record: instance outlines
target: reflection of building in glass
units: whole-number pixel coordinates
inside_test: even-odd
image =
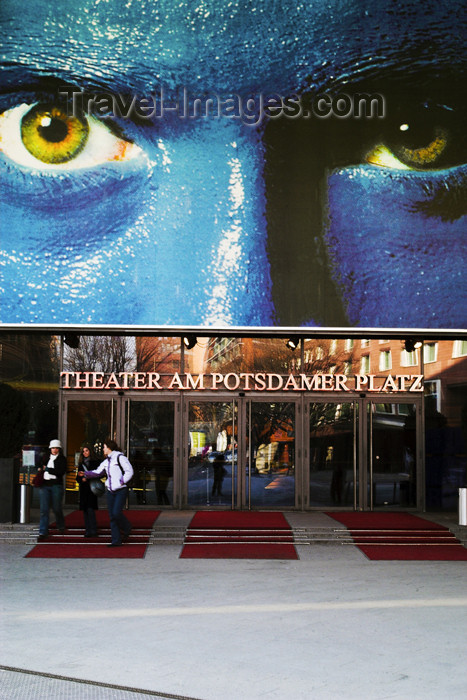
[[[235,495],[236,467],[241,465],[251,479],[251,507],[271,505],[272,492],[277,506],[329,507],[336,504],[353,508],[355,488],[360,488],[354,474],[355,434],[361,446],[367,439],[365,419],[373,431],[373,506],[390,505],[455,510],[457,489],[465,485],[467,462],[467,340],[427,340],[421,345],[399,339],[296,338],[295,350],[286,337],[197,337],[186,346],[180,336],[127,337],[88,335],[73,339],[26,332],[20,335],[0,335],[1,379],[7,391],[15,390],[28,410],[17,452],[20,456],[22,444],[40,450],[56,434],[64,443],[70,469],[67,492],[74,490],[74,457],[84,440],[98,448],[109,432],[134,461],[138,480],[133,495],[141,503],[204,505],[216,461],[222,461],[224,473],[221,504],[231,506]],[[289,375],[344,375],[343,385],[354,386],[348,377],[374,375],[379,388],[386,377],[424,376],[425,399],[406,390],[403,396],[369,391],[363,382],[358,392],[299,390],[283,390]],[[168,390],[155,385],[145,392],[131,382],[121,391],[119,385],[84,387],[87,373],[158,372],[165,388],[177,373],[181,378]],[[280,375],[267,390],[259,385],[245,394],[233,388],[235,381],[220,384],[213,393],[207,376],[203,387],[197,383],[198,375],[241,373]],[[81,384],[64,388],[59,379],[60,370],[82,372]],[[303,501],[306,484],[294,480],[298,464],[309,480],[308,502]],[[366,457],[362,454],[359,468],[364,468]],[[187,462],[189,486],[185,485]],[[162,484],[168,473],[166,488]]]
[[[161,374],[168,374],[180,371],[180,338],[174,337],[141,337],[136,339],[136,349],[137,367],[138,371],[152,371]]]

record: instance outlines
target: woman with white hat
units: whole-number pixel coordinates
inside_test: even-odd
[[[49,445],[49,454],[44,457],[43,463],[41,468],[44,472],[44,479],[40,491],[40,513],[39,534],[38,541],[43,540],[49,535],[49,511],[52,507],[56,520],[56,526],[60,533],[64,535],[65,529],[65,522],[62,508],[63,492],[63,477],[67,470],[67,463],[62,451],[62,447],[61,442],[57,439],[52,439]]]

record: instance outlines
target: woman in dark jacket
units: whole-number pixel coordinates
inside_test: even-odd
[[[83,511],[85,528],[85,532],[84,537],[97,537],[97,525],[95,512],[98,508],[98,498],[92,493],[89,480],[86,477],[77,475],[76,480],[79,485],[79,508]],[[78,465],[78,472],[85,471],[91,471],[98,466],[99,462],[94,458],[91,449],[88,445],[83,445],[81,449]]]

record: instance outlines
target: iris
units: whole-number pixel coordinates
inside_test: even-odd
[[[44,163],[51,164],[65,163],[73,159],[81,152],[85,145],[89,134],[89,127],[85,117],[70,116],[59,106],[39,103],[32,107],[23,118],[21,124],[21,138],[24,145],[33,156]]]

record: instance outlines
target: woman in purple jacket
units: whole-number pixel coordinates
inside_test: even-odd
[[[83,470],[78,472],[78,476],[89,478],[101,477],[105,472],[107,476],[106,487],[107,505],[110,517],[111,535],[111,542],[108,547],[122,546],[122,540],[127,540],[131,532],[131,524],[122,512],[128,496],[128,484],[134,473],[133,468],[126,456],[120,451],[116,443],[111,439],[107,439],[104,444],[103,451],[106,458],[97,468],[91,471]]]

